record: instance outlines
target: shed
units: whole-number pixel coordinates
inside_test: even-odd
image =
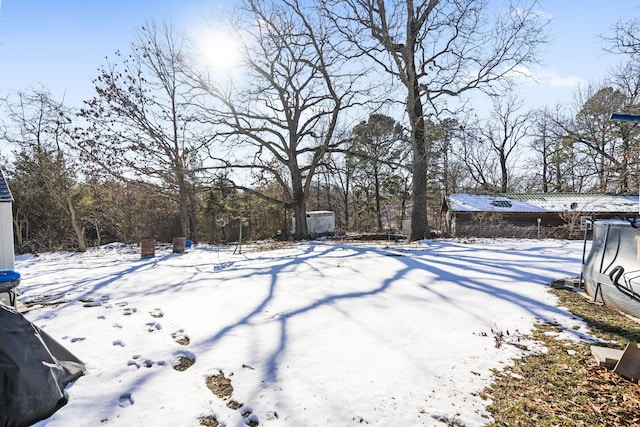
[[[335,230],[335,212],[331,211],[324,211],[307,211],[306,216],[307,230],[310,236],[314,237],[325,234],[333,233]],[[294,229],[295,233],[295,221],[293,221]]]
[[[0,270],[14,270],[14,244],[13,227],[12,204],[14,200],[10,191],[4,172],[0,169]]]
[[[591,219],[638,217],[639,201],[638,195],[617,195],[598,193],[511,193],[489,194],[457,194],[446,195],[442,208],[445,219],[445,233],[450,236],[507,237],[583,237],[579,231],[589,226]]]

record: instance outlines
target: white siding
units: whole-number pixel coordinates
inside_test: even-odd
[[[335,232],[335,213],[332,211],[307,211],[307,216],[306,220],[308,233],[313,236],[322,234]],[[295,232],[295,220],[292,223],[292,232]]]
[[[14,270],[14,240],[13,235],[12,204],[7,202],[0,202],[0,269],[5,269]]]

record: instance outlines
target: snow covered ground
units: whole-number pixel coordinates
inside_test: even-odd
[[[510,343],[526,345],[530,351],[544,351],[521,338],[538,320],[557,322],[565,328],[567,337],[580,338],[587,332],[583,324],[558,304],[545,285],[554,279],[579,276],[582,241],[494,240],[463,241],[441,240],[412,244],[383,245],[309,242],[267,250],[244,246],[241,254],[233,254],[234,247],[196,247],[183,254],[172,254],[170,249],[158,249],[154,258],[141,259],[139,249],[111,245],[84,253],[58,253],[16,257],[16,269],[22,276],[20,302],[33,307],[25,315],[87,364],[87,374],[68,387],[69,403],[38,426],[198,426],[200,418],[208,417],[227,427],[249,425],[272,426],[439,426],[447,422],[479,427],[490,419],[478,392],[491,383],[491,368],[501,368],[524,351]],[[177,369],[173,367],[190,359],[195,363]]]

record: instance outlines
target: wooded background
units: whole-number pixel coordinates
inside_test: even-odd
[[[449,1],[363,0],[272,1],[244,0],[228,20],[243,57],[230,77],[203,66],[191,41],[169,22],[143,25],[129,47],[108,57],[93,81],[95,94],[78,106],[53,98],[44,86],[5,93],[0,116],[0,142],[12,152],[1,160],[13,194],[15,242],[18,252],[80,249],[115,241],[133,243],[149,237],[168,242],[177,235],[199,242],[237,241],[241,225],[246,239],[307,238],[305,219],[307,210],[334,210],[338,232],[381,232],[400,229],[403,219],[412,219],[412,241],[442,229],[441,203],[446,193],[549,192],[580,192],[637,193],[639,172],[638,125],[610,120],[611,113],[639,114],[640,72],[638,19],[621,20],[602,40],[602,50],[625,56],[626,64],[576,92],[575,102],[529,111],[513,83],[521,67],[533,63],[548,41],[546,18],[535,13],[537,1],[522,0],[500,11],[478,0]],[[217,214],[226,214],[231,221],[224,228],[215,224]]]

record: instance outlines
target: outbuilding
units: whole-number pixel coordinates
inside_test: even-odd
[[[14,270],[14,244],[13,227],[12,204],[14,200],[10,191],[4,172],[0,169],[0,270]]]
[[[335,212],[331,211],[320,210],[318,211],[306,211],[306,220],[307,230],[310,236],[314,238],[319,236],[333,233],[335,230]],[[295,234],[295,221],[293,221],[293,231]]]
[[[442,208],[444,218],[445,232],[448,236],[499,237],[514,237],[537,238],[545,237],[562,238],[582,238],[584,229],[589,227],[591,219],[614,218],[637,218],[639,211],[639,199],[637,195],[616,195],[597,193],[511,193],[489,194],[458,194],[446,195]]]
[[[14,271],[14,249],[13,230],[12,207],[13,198],[9,189],[4,173],[0,169],[0,304],[15,306],[16,300],[16,288],[20,282],[20,274]]]

